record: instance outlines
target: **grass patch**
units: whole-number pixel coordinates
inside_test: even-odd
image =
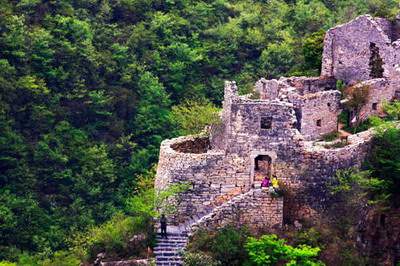
[[[330,142],[338,138],[339,137],[339,133],[337,131],[333,131],[333,132],[326,134],[322,136],[322,140],[326,142]]]

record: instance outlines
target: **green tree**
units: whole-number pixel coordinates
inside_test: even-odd
[[[305,61],[305,68],[308,69],[317,70],[318,74],[321,71],[323,46],[323,43],[325,34],[326,33],[322,30],[319,31],[311,34],[307,37],[305,38],[303,46],[303,53]]]
[[[172,107],[171,116],[172,122],[178,126],[177,134],[180,135],[199,134],[208,126],[220,125],[219,109],[209,102],[201,103],[190,101],[185,102],[185,103],[178,105]]]
[[[284,263],[284,265],[308,265],[310,266],[325,265],[316,259],[320,250],[318,247],[314,248],[306,245],[301,245],[297,247],[294,247],[287,245],[285,239],[280,239],[275,235],[264,235],[259,239],[251,237],[248,240],[245,246],[248,252],[251,264],[254,265],[276,265],[279,263]]]

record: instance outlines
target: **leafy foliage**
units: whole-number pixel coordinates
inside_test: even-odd
[[[216,232],[202,231],[197,232],[193,239],[189,244],[188,248],[189,252],[197,254],[200,251],[211,256],[214,260],[218,262],[222,265],[243,265],[247,260],[247,254],[244,246],[249,235],[249,233],[245,228],[237,229],[233,227],[228,226],[221,229]]]
[[[165,1],[140,0],[108,1],[12,1],[0,0],[0,256],[0,260],[18,261],[18,255],[24,254],[26,260],[33,253],[43,258],[52,256],[56,261],[55,251],[70,248],[67,237],[77,231],[84,231],[107,222],[114,215],[126,209],[126,200],[138,186],[140,176],[147,173],[157,160],[161,140],[183,133],[196,131],[213,120],[223,95],[223,80],[229,78],[237,81],[241,87],[248,88],[259,76],[272,77],[293,74],[317,74],[323,32],[335,24],[344,22],[360,14],[369,13],[393,18],[398,11],[397,0],[314,1],[293,1],[273,0],[269,1],[227,0],[195,1],[187,0]],[[186,106],[186,102],[195,102],[199,104]]]
[[[372,145],[372,149],[365,164],[366,170],[361,171],[357,171],[353,169],[342,170],[337,172],[337,184],[333,189],[333,193],[354,190],[355,185],[363,189],[367,192],[372,203],[381,203],[385,204],[389,203],[397,206],[398,202],[400,183],[399,177],[400,161],[399,153],[400,149],[400,129],[397,124],[399,115],[398,102],[391,104],[385,104],[384,109],[389,114],[384,120],[377,117],[371,117],[370,122],[374,127],[374,136]]]
[[[370,91],[370,87],[368,86],[351,86],[344,89],[344,95],[346,100],[345,104],[346,108],[350,111],[352,111],[355,113],[356,121],[356,125],[358,125],[361,121],[359,116],[362,108],[367,102]]]
[[[283,239],[278,239],[277,235],[271,235],[263,235],[258,239],[250,237],[245,247],[249,254],[250,262],[251,260],[252,265],[275,265],[279,263],[285,263],[285,265],[314,265],[312,266],[320,265],[324,265],[323,263],[316,260],[316,258],[320,250],[318,247],[314,248],[306,245],[300,245],[297,247],[293,247],[284,243],[287,242]]]
[[[208,126],[214,126],[220,124],[219,109],[210,103],[201,104],[193,101],[188,101],[186,103],[172,107],[171,117],[174,123],[177,124],[180,129],[178,133],[181,135],[199,134]]]
[[[196,253],[187,252],[186,254],[185,252],[183,259],[186,266],[215,266],[222,265],[217,261],[212,258],[212,257],[200,252]]]

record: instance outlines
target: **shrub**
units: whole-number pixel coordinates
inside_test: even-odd
[[[75,256],[74,254],[64,251],[57,251],[51,258],[44,260],[41,264],[40,262],[41,266],[79,266],[81,263],[80,259]]]
[[[237,229],[233,227],[229,226],[216,232],[202,231],[197,232],[191,241],[188,246],[188,250],[195,252],[202,251],[207,253],[223,265],[242,265],[247,259],[247,254],[244,248],[249,233],[246,228]]]
[[[339,134],[337,131],[333,131],[333,132],[323,135],[322,138],[324,141],[329,142],[334,140],[338,138]]]
[[[0,261],[0,266],[17,266],[17,264],[15,263],[10,262],[6,261]]]
[[[386,205],[391,204],[397,207],[400,194],[400,133],[400,129],[392,122],[385,122],[377,118],[372,120],[372,124],[376,125],[374,132],[374,136],[372,148],[364,166],[366,170],[362,171],[358,171],[350,169],[337,172],[337,183],[334,192],[340,192],[352,190],[357,186],[367,192],[370,203],[377,203]]]
[[[136,233],[141,232],[148,222],[141,217],[130,217],[118,212],[110,221],[98,226],[93,227],[85,233],[79,233],[75,235],[72,240],[74,252],[83,260],[90,260],[96,257],[97,253],[104,252],[107,254],[120,254],[127,250],[129,242],[129,238],[133,236]]]
[[[184,255],[183,259],[184,263],[185,266],[217,266],[221,265],[221,263],[210,256],[204,253],[200,252],[195,253],[187,252]]]
[[[202,132],[205,128],[207,126],[220,124],[219,109],[209,102],[205,102],[201,103],[193,101],[188,101],[184,103],[173,107],[170,118],[174,124],[176,124],[179,129],[177,133],[179,135],[185,135],[198,134]]]
[[[394,101],[396,102],[388,103],[384,103],[383,105],[383,109],[387,116],[387,119],[390,120],[399,120],[400,118],[400,101]]]
[[[351,86],[344,89],[344,94],[346,101],[345,105],[348,110],[352,110],[355,112],[356,120],[356,125],[360,122],[359,116],[362,108],[367,102],[370,91],[370,87],[368,86]]]
[[[375,130],[373,145],[372,150],[368,159],[366,165],[371,173],[370,179],[366,185],[370,192],[371,198],[378,201],[385,201],[397,206],[400,195],[400,130],[394,123],[384,123]]]
[[[286,244],[286,240],[280,239],[272,233],[271,235],[264,235],[258,239],[251,237],[248,240],[245,246],[249,256],[251,265],[280,265],[284,263],[289,266],[290,265],[325,265],[316,259],[320,250],[318,247],[313,248],[307,245],[300,245],[296,248]]]

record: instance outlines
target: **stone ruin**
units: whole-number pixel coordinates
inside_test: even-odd
[[[362,108],[360,118],[365,119],[371,115],[381,115],[383,101],[390,101],[400,95],[400,20],[393,22],[365,15],[331,29],[325,35],[321,77],[294,77],[269,80],[261,79],[254,85],[259,98],[239,95],[237,85],[232,81],[225,82],[223,109],[220,124],[213,127],[209,136],[188,136],[162,141],[155,185],[157,190],[161,190],[174,183],[189,182],[192,188],[176,197],[177,212],[169,220],[177,225],[184,225],[190,232],[200,227],[215,228],[229,224],[246,225],[253,229],[279,228],[284,223],[289,223],[320,214],[331,200],[326,183],[332,179],[338,169],[360,167],[370,147],[371,131],[365,131],[348,137],[347,145],[330,148],[321,144],[322,136],[338,130],[338,116],[343,109],[341,92],[336,88],[337,81],[341,80],[347,85],[353,85],[357,88],[367,85],[371,88],[366,103]],[[261,180],[264,175],[276,175],[285,194],[278,197],[259,187]]]

